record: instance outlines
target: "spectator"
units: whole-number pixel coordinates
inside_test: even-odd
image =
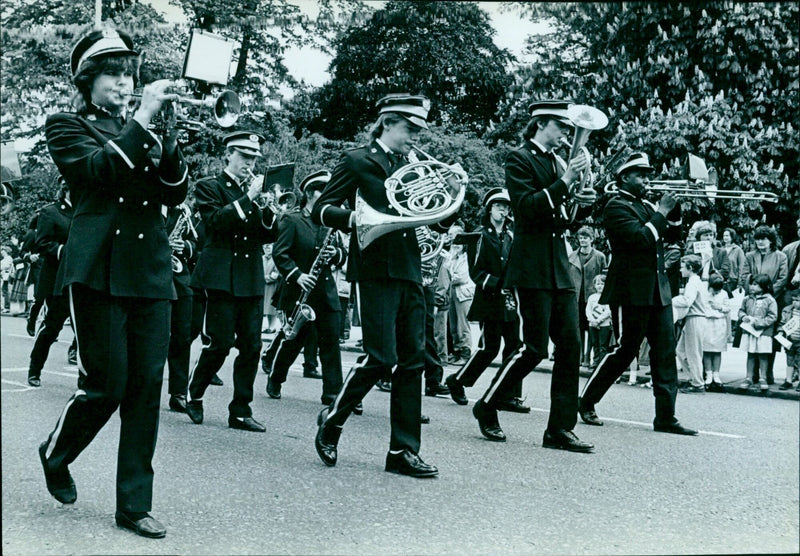
[[[729,267],[729,273],[726,288],[730,293],[739,286],[740,275],[743,271],[746,263],[744,250],[739,244],[739,238],[735,230],[731,228],[725,228],[722,238],[723,242],[723,247],[728,255]]]
[[[14,264],[13,259],[11,256],[11,249],[5,245],[0,248],[0,280],[2,280],[2,296],[3,302],[2,313],[6,314],[10,313],[10,298],[11,282],[14,271]]]
[[[772,285],[769,276],[765,274],[758,274],[752,277],[749,288],[749,296],[745,299],[739,312],[740,321],[742,330],[741,348],[747,351],[747,371],[746,380],[738,387],[745,390],[754,384],[756,362],[761,370],[767,368],[767,361],[772,349],[773,326],[777,319],[777,303],[772,295]],[[769,390],[767,381],[762,373],[759,382],[761,391]]]
[[[701,280],[708,281],[709,276],[714,273],[719,273],[726,281],[730,274],[730,264],[726,250],[716,244],[716,227],[712,222],[700,221],[695,223],[696,231],[695,233],[696,241],[687,245],[687,254],[693,254],[701,256],[701,270],[699,273]]]
[[[606,355],[612,334],[611,313],[610,307],[605,304],[600,304],[599,300],[604,287],[606,275],[601,273],[595,276],[593,283],[593,287],[594,293],[590,294],[586,302],[585,314],[589,328],[590,350],[593,351],[591,369],[593,371]]]
[[[684,326],[676,347],[676,355],[684,370],[688,371],[690,376],[690,383],[681,390],[684,393],[701,393],[705,391],[703,376],[703,344],[705,333],[706,318],[708,314],[708,294],[707,287],[702,282],[699,276],[702,266],[701,258],[697,255],[686,255],[681,260],[681,275],[688,280],[682,294],[673,298],[673,308],[675,312],[675,318],[680,318],[680,314],[684,315]]]
[[[272,334],[278,331],[281,327],[281,321],[278,315],[278,311],[275,307],[272,302],[281,278],[279,273],[272,258],[272,244],[266,244],[264,251],[264,270],[266,286],[264,296],[264,312],[266,328],[262,332],[266,334]]]
[[[712,274],[708,279],[709,298],[708,302],[709,306],[706,327],[706,334],[703,344],[703,366],[705,374],[705,382],[706,390],[720,392],[724,390],[720,376],[721,358],[722,352],[726,351],[729,335],[729,323],[730,303],[728,293],[725,289],[726,281],[718,274]]]
[[[781,332],[789,343],[789,345],[784,344],[786,351],[786,371],[784,383],[780,386],[779,390],[788,390],[793,386],[793,382],[800,380],[800,289],[796,289],[791,292],[792,298],[791,304],[784,308],[781,314],[780,327]],[[798,390],[800,390],[800,384],[798,384]]]
[[[436,311],[434,317],[434,336],[439,359],[444,362],[448,360],[448,323],[450,300],[450,287],[451,283],[450,274],[448,268],[448,262],[450,257],[449,248],[451,246],[452,238],[449,233],[445,235],[446,239],[445,247],[442,251],[443,261],[439,269],[435,293],[434,302],[436,306]]]
[[[591,344],[589,340],[589,326],[586,309],[588,297],[593,293],[593,286],[594,278],[603,271],[606,266],[606,258],[604,254],[592,246],[595,236],[594,230],[588,226],[582,226],[577,233],[579,247],[569,255],[569,262],[580,271],[580,282],[578,286],[579,326],[581,338],[581,366],[588,367],[592,365],[590,357],[591,351]]]
[[[454,350],[448,362],[459,366],[465,364],[470,357],[472,344],[470,326],[467,316],[475,291],[475,286],[469,275],[467,253],[463,244],[458,244],[454,242],[450,250],[449,270],[451,278],[451,284],[450,323],[454,346]],[[453,237],[464,231],[462,226],[452,225],[451,230]]]

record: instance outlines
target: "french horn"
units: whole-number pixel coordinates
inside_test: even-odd
[[[450,165],[442,163],[415,146],[415,150],[426,158],[412,162],[396,170],[384,183],[389,204],[398,214],[394,215],[381,212],[369,205],[357,191],[356,195],[354,223],[358,244],[362,250],[378,238],[396,230],[426,226],[436,223],[453,215],[459,210],[464,200],[468,178],[460,165]]]

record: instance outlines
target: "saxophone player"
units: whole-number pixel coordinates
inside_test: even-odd
[[[305,303],[314,311],[315,318],[301,326],[296,336],[288,338],[283,328],[279,331],[268,348],[267,360],[272,361],[267,383],[266,391],[269,397],[275,399],[281,399],[281,386],[286,380],[288,369],[300,353],[312,328],[316,328],[322,372],[322,391],[321,402],[326,405],[332,404],[342,384],[341,358],[338,341],[341,330],[340,304],[335,281],[331,272],[331,266],[341,266],[346,260],[347,252],[340,243],[336,231],[316,224],[311,220],[311,212],[324,187],[330,179],[330,172],[321,170],[308,175],[299,186],[302,197],[300,211],[286,214],[280,219],[278,236],[273,246],[272,256],[276,266],[283,278],[278,291],[278,307],[287,317],[287,326],[297,325],[298,312],[297,305],[303,293],[307,295]]]

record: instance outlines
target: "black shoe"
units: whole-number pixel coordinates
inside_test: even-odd
[[[445,383],[449,390],[450,396],[454,402],[460,405],[466,405],[469,403],[465,393],[464,387],[458,382],[455,374],[452,374],[445,378]]]
[[[202,424],[204,418],[202,401],[192,400],[186,402],[186,412],[193,423],[198,424]]]
[[[446,396],[450,394],[449,388],[439,383],[434,383],[425,387],[425,395],[433,397],[441,395],[442,396]]]
[[[707,386],[706,390],[710,392],[722,392],[726,391],[722,383],[714,381],[715,382],[713,382]]]
[[[318,430],[315,439],[315,448],[320,458],[326,466],[331,467],[336,465],[338,455],[337,450],[338,439],[341,433],[341,428],[335,427],[327,427],[324,425],[331,408],[327,407],[322,409],[317,418]]]
[[[386,392],[391,392],[391,382],[387,380],[380,380],[376,383],[376,387],[380,390]]]
[[[793,384],[789,382],[784,382],[778,389],[782,391],[789,390],[793,387]]]
[[[215,374],[212,378],[210,382],[210,385],[217,386],[223,386],[224,382],[221,380],[217,374]]]
[[[335,401],[335,396],[323,396],[322,398],[321,396],[321,401],[322,405],[328,406],[332,405]]]
[[[497,403],[497,410],[502,411],[521,413],[530,413],[531,409],[529,406],[524,405],[520,398],[512,398]]]
[[[599,418],[594,409],[594,407],[588,407],[584,405],[581,399],[579,399],[578,408],[578,412],[583,422],[589,425],[596,426],[603,426],[603,422]]]
[[[364,411],[362,402],[358,402],[353,408],[352,412],[356,415],[362,415]]]
[[[45,452],[46,452],[47,442],[40,444],[38,449],[46,481],[47,488],[51,495],[58,501],[63,504],[73,504],[77,498],[77,492],[75,484],[67,467],[65,465],[62,469],[54,470],[50,470],[47,464]]]
[[[74,349],[70,349],[68,352],[68,364],[71,365],[78,365],[77,350]]]
[[[26,325],[26,331],[29,336],[34,337],[36,332],[36,321],[29,318]]]
[[[183,395],[171,395],[169,401],[169,406],[170,410],[182,413],[186,413],[186,397]]]
[[[480,399],[473,408],[473,414],[478,421],[480,430],[484,437],[491,441],[500,442],[506,442],[506,437],[500,426],[497,415],[497,411],[489,406]]]
[[[163,538],[166,534],[166,528],[158,521],[148,514],[141,518],[135,519],[129,516],[124,512],[117,511],[115,515],[115,520],[117,525],[123,528],[129,529],[138,535],[149,538]]]
[[[315,369],[304,369],[303,373],[303,377],[306,378],[318,379],[322,379],[322,374],[318,371]]]
[[[695,386],[691,384],[690,384],[680,389],[680,392],[683,393],[687,394],[692,393],[704,393],[706,389],[702,386]]]
[[[403,450],[402,452],[396,453],[388,453],[386,459],[385,471],[417,478],[426,478],[438,476],[438,469],[434,466],[426,464],[420,457],[409,450]]]
[[[657,432],[662,432],[681,435],[694,436],[698,435],[698,431],[684,427],[677,421],[669,424],[661,424],[654,422],[654,430]]]
[[[429,416],[422,414],[420,420],[421,424],[430,424],[431,420]]]
[[[567,450],[568,451],[584,453],[591,453],[594,449],[593,445],[582,441],[571,431],[562,430],[552,433],[546,430],[543,437],[543,447],[547,448]]]
[[[29,376],[27,380],[27,382],[30,386],[35,387],[39,387],[41,386],[41,382],[40,377],[36,376]]]
[[[269,375],[271,370],[271,361],[269,361],[265,358],[266,354],[266,352],[265,351],[265,356],[262,356],[261,361],[261,366],[262,370],[265,374]]]
[[[261,424],[251,417],[239,417],[229,416],[228,422],[229,428],[251,432],[266,432],[266,428]]]
[[[269,397],[273,399],[281,399],[281,384],[271,381],[271,375],[268,379],[266,387],[266,392]]]

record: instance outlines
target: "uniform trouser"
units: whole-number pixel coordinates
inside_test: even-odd
[[[192,303],[191,326],[190,337],[192,342],[202,333],[206,304],[205,292],[203,290],[192,288]]]
[[[390,417],[391,423],[390,451],[397,452],[407,449],[417,454],[420,446],[421,390],[421,378],[424,365],[424,333],[425,303],[422,285],[409,281],[392,279],[362,281],[357,283],[365,360],[350,370],[325,422],[325,426],[342,427],[356,404],[360,402],[376,383],[395,367],[392,378]]]
[[[655,421],[660,424],[669,424],[675,422],[674,413],[678,382],[675,355],[675,343],[672,306],[662,306],[632,306],[612,307],[612,323],[617,341],[617,346],[610,351],[598,365],[584,386],[582,394],[582,406],[591,408],[600,401],[607,391],[629,366],[638,353],[644,337],[651,347],[650,356],[651,373],[655,403]]]
[[[456,380],[462,385],[468,387],[472,386],[500,352],[501,339],[504,343],[502,358],[504,362],[521,344],[519,337],[519,325],[517,321],[492,321],[480,321],[480,328],[481,334],[476,350],[465,365],[456,374]],[[509,389],[509,398],[521,398],[522,392],[522,379]]]
[[[303,366],[304,372],[312,372],[316,371],[318,354],[320,358],[322,358],[318,327],[312,324],[312,326],[304,326],[305,332],[305,339],[302,344],[303,360]],[[338,335],[341,327],[337,325],[334,331],[337,335],[337,344],[338,342]],[[333,393],[338,392],[338,387]],[[340,380],[339,386],[342,385]]]
[[[300,352],[304,347],[307,336],[316,330],[317,335],[322,373],[322,403],[332,403],[342,386],[342,376],[341,357],[338,343],[340,327],[340,312],[315,308],[316,317],[314,321],[306,323],[295,338],[291,340],[287,339],[281,329],[273,343],[275,347],[275,354],[269,380],[278,384],[285,383],[289,368],[297,358]]]
[[[443,377],[443,368],[441,359],[439,358],[434,329],[435,315],[435,287],[424,287],[425,309],[425,354],[424,373],[426,385],[433,386],[442,383]]]
[[[193,295],[187,295],[172,301],[171,324],[171,331],[168,355],[169,385],[169,395],[186,395],[187,390],[191,348],[193,339],[191,334],[193,305]]]
[[[701,387],[704,385],[703,374],[703,336],[705,332],[705,317],[701,316],[686,317],[684,326],[676,347],[676,355],[681,364],[684,368],[689,373],[692,386]]]
[[[236,297],[226,292],[215,290],[206,290],[206,309],[203,322],[204,347],[190,377],[189,396],[191,400],[201,400],[212,379],[222,366],[231,348],[235,347],[238,352],[233,365],[234,396],[229,406],[230,417],[252,417],[250,405],[253,399],[253,388],[258,366],[261,344],[261,328],[263,308],[263,296]]]
[[[51,295],[46,297],[46,311],[43,324],[37,332],[33,348],[30,357],[30,364],[28,374],[29,377],[40,377],[42,369],[47,359],[51,346],[57,339],[63,327],[64,323],[69,316],[69,298],[66,296],[59,296]]]
[[[96,435],[118,408],[121,422],[117,467],[117,511],[146,512],[151,510],[153,479],[152,461],[158,432],[160,395],[169,340],[170,305],[168,300],[116,297],[75,284],[70,288],[70,310],[78,343],[79,363],[85,374],[81,386],[69,400],[47,442],[45,455],[48,467],[54,469],[71,464]]]
[[[447,342],[449,313],[447,306],[436,307],[434,315],[434,339],[439,360],[442,361],[447,358],[448,352],[448,340]]]
[[[552,432],[563,430],[571,431],[576,425],[579,377],[580,344],[577,305],[577,293],[573,290],[550,290],[515,288],[515,292],[522,345],[504,360],[482,400],[490,407],[497,401],[509,398],[511,389],[548,356],[548,338],[552,339],[555,349],[550,391],[551,405],[547,429]]]

